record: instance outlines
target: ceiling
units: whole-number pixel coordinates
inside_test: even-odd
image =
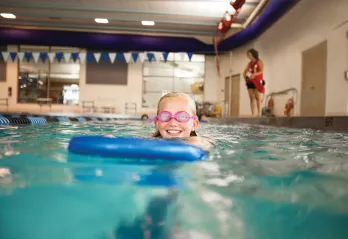
[[[5,19],[0,16],[0,27],[18,27],[23,28],[46,29],[73,30],[95,32],[116,32],[186,36],[207,37],[210,44],[219,23],[229,6],[229,0],[58,0],[1,0],[0,5],[0,12],[5,13],[12,13],[16,15],[16,19]],[[243,29],[247,20],[254,11],[261,10],[260,5],[268,2],[264,0],[246,0],[238,17],[232,27],[228,35],[231,35]],[[99,24],[94,21],[95,18],[108,18],[109,24]],[[142,26],[141,20],[155,21],[155,26]]]

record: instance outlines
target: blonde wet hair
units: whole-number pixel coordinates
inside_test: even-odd
[[[186,100],[191,109],[193,113],[193,116],[196,116],[197,112],[196,111],[196,104],[195,102],[188,94],[180,92],[173,92],[165,94],[161,97],[158,103],[157,110],[157,114],[159,113],[159,109],[161,104],[165,99],[172,98],[181,98]],[[153,137],[161,137],[161,135],[159,131],[157,129],[156,133],[154,133]],[[197,133],[194,131],[192,131],[190,135],[191,136],[197,136]]]

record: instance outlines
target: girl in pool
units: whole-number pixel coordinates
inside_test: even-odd
[[[154,122],[157,131],[151,136],[157,138],[180,138],[187,139],[187,142],[207,150],[211,147],[211,142],[208,138],[199,137],[196,132],[199,122],[196,112],[196,104],[190,96],[184,93],[178,93],[169,93],[161,97],[158,104],[157,116],[149,120],[150,123]],[[168,207],[175,202],[178,195],[178,193],[174,185],[169,188],[168,195],[163,198],[162,197],[154,198],[150,203],[146,212],[146,213],[140,221],[135,221],[134,227],[129,229],[121,227],[121,228],[117,230],[118,236],[127,235],[131,231],[135,231],[141,223],[142,237],[144,239],[165,239],[170,237],[166,234],[164,225],[166,224],[167,212]],[[164,166],[155,167],[153,170],[174,178],[173,171],[179,167],[179,165],[172,165]]]
[[[149,120],[150,123],[154,122],[157,131],[151,136],[157,138],[182,138],[187,140],[187,142],[194,145],[202,148],[208,151],[212,145],[212,140],[207,138],[198,136],[196,129],[198,128],[199,122],[198,118],[196,114],[196,105],[192,98],[188,95],[184,93],[177,92],[173,92],[165,95],[160,98],[158,105],[157,112],[157,116]],[[113,137],[115,136],[109,135],[105,135],[105,137]]]
[[[155,126],[157,130],[153,135],[153,137],[171,138],[187,138],[187,142],[208,150],[211,146],[211,140],[201,137],[197,135],[196,130],[198,128],[199,122],[198,118],[196,114],[196,105],[192,98],[188,95],[184,93],[173,92],[162,96],[158,103],[157,116],[151,119],[149,122],[154,122]]]

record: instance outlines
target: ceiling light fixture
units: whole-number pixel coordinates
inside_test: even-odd
[[[154,26],[155,24],[155,22],[153,21],[141,21],[142,25],[149,26]]]
[[[105,24],[109,23],[108,19],[102,18],[95,18],[95,22],[103,24]]]
[[[11,13],[0,13],[0,14],[3,18],[14,19],[17,17],[13,14]]]

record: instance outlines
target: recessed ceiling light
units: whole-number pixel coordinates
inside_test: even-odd
[[[10,13],[0,13],[0,15],[4,18],[15,19],[16,17],[14,14]]]
[[[102,18],[97,18],[96,17],[95,22],[99,23],[103,23],[104,24],[109,23],[108,19]]]
[[[154,26],[155,24],[155,22],[153,21],[142,21],[142,23],[141,21],[142,25],[150,26]]]

